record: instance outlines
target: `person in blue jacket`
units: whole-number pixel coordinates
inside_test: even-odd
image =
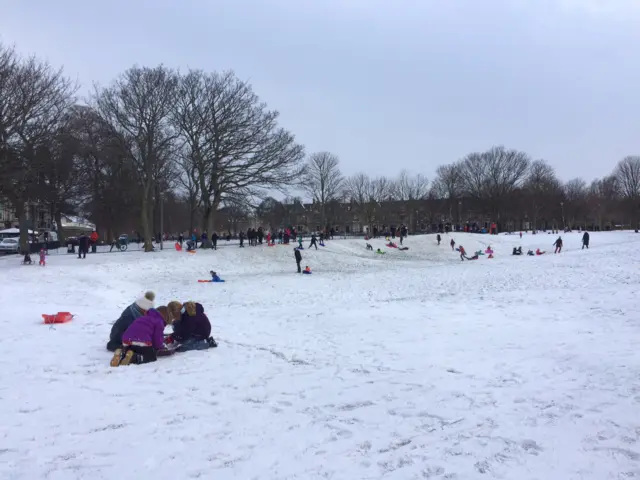
[[[225,281],[219,277],[215,271],[210,271],[211,277],[212,275],[212,280],[210,280],[214,283],[224,283]]]

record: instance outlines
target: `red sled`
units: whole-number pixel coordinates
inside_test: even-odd
[[[182,246],[178,243],[175,243],[175,247],[176,251],[182,252],[181,251],[183,250]]]
[[[198,283],[212,283],[212,280],[198,280]]]
[[[58,312],[57,314],[53,315],[41,314],[44,320],[44,324],[58,324],[67,323],[72,320],[73,316],[70,312]]]

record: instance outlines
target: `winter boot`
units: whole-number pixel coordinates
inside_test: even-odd
[[[122,366],[127,366],[131,364],[135,354],[136,353],[132,350],[127,350],[124,356],[120,362],[121,367]]]
[[[217,342],[215,341],[213,337],[209,337],[207,340],[207,342],[209,346],[209,348],[214,348],[218,346]]]
[[[121,348],[117,348],[114,352],[113,356],[111,360],[110,365],[112,367],[117,367],[121,364],[122,356],[122,352],[123,353]]]

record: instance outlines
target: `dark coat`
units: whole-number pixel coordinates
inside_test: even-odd
[[[136,303],[134,303],[125,308],[118,320],[113,324],[110,335],[110,340],[109,344],[119,346],[122,344],[122,337],[124,333],[134,321],[144,315],[143,311],[138,307]]]
[[[302,261],[302,257],[300,251],[296,249],[294,254],[295,256],[296,262],[299,263]]]
[[[192,339],[197,340],[205,340],[209,338],[211,334],[211,325],[207,316],[204,312],[204,307],[200,304],[196,302],[196,314],[193,316],[189,316],[187,312],[182,314],[180,320],[173,323],[173,337],[179,342],[185,342]]]
[[[87,250],[89,245],[89,237],[85,235],[81,235],[78,240],[79,241],[79,245],[83,250]]]
[[[582,240],[584,245],[589,245],[589,233],[585,231]]]

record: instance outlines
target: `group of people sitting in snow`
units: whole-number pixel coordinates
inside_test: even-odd
[[[125,308],[120,317],[112,327],[107,349],[114,353],[111,362],[111,367],[155,362],[157,357],[179,352],[217,347],[217,344],[211,335],[211,325],[203,306],[199,303],[190,301],[183,303],[176,301],[169,302],[166,306],[154,307],[155,296],[154,292],[146,292],[144,296]],[[172,326],[173,332],[169,335],[164,334],[166,326]]]

